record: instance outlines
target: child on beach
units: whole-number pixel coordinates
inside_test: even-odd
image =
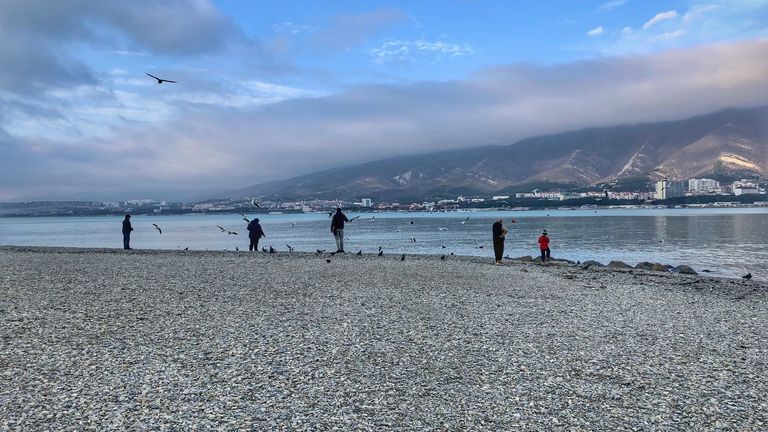
[[[547,231],[543,230],[542,234],[538,239],[539,246],[541,254],[542,263],[546,261],[550,260],[550,250],[549,246],[550,240]]]

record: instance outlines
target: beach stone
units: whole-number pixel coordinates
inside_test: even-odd
[[[584,269],[588,269],[592,267],[605,267],[605,265],[597,261],[591,260],[589,260],[582,263],[581,264],[581,268]]]
[[[666,266],[659,263],[644,262],[640,262],[633,268],[640,270],[666,272],[669,270]]]
[[[607,267],[621,269],[632,269],[632,266],[631,266],[627,264],[622,261],[616,260],[612,260],[607,266]]]
[[[685,265],[682,265],[672,268],[672,272],[676,273],[693,275],[697,275],[698,273],[693,269],[689,266]]]

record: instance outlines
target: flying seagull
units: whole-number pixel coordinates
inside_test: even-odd
[[[745,274],[747,275],[742,276],[743,279],[750,280],[752,277],[751,272],[749,273]]]
[[[416,242],[416,241],[415,237],[410,237],[410,241],[414,243]]]
[[[448,228],[446,227],[441,227],[440,226],[439,231],[448,231]]]
[[[293,252],[294,250],[294,248],[289,245],[286,244],[287,247],[289,252]]]
[[[463,225],[467,223],[469,219],[469,218],[468,216],[465,220],[460,222],[461,225]]]
[[[263,197],[264,196],[260,196],[255,198],[250,202],[257,208],[261,208],[259,202],[257,201]]]
[[[239,214],[242,216],[242,220],[246,221],[248,224],[250,221],[245,214],[241,213]]]
[[[360,218],[359,214],[358,216],[356,216],[350,219],[349,222],[351,222],[355,220]]]
[[[294,228],[296,224],[296,223],[292,221],[291,223],[290,221],[291,228]]]
[[[415,220],[410,220],[409,224],[410,223],[411,224],[415,224]]]
[[[240,235],[236,232],[230,231],[226,231],[228,235]]]
[[[189,249],[189,247],[185,247],[184,250],[184,251],[188,251]]]
[[[444,245],[441,245],[441,248],[446,249],[444,248],[448,248]]]
[[[155,81],[156,79],[158,84],[161,84],[165,82],[170,83],[176,83],[176,81],[168,80],[159,78],[151,74],[145,72],[145,74],[155,79]]]
[[[159,233],[162,234],[162,230],[161,229],[158,225],[153,223],[154,224],[152,224]]]
[[[227,230],[220,226],[216,226],[222,231],[220,232],[226,232]]]

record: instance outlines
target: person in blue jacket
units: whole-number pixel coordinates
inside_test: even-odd
[[[131,217],[130,214],[126,214],[124,219],[122,223],[123,245],[125,250],[131,250],[130,243],[130,235],[133,230],[130,220]]]
[[[259,222],[259,218],[255,218],[248,224],[247,229],[249,232],[249,238],[250,242],[249,247],[249,251],[258,251],[258,247],[259,239],[266,236]]]

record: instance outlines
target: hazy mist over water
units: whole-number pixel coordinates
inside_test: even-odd
[[[491,226],[494,220],[501,218],[510,232],[507,238],[505,256],[538,255],[536,239],[543,228],[551,234],[552,257],[583,261],[592,259],[605,263],[615,259],[634,265],[641,260],[673,265],[688,264],[698,271],[709,269],[715,275],[735,277],[751,271],[756,279],[768,280],[768,209],[749,209],[617,209],[601,210],[491,211],[437,213],[348,213],[349,218],[360,215],[359,219],[347,225],[345,231],[347,252],[375,253],[380,245],[388,254],[450,254],[492,257]],[[235,250],[236,246],[242,251],[248,248],[247,229],[239,214],[148,216],[135,215],[132,219],[134,230],[131,245],[137,249]],[[0,218],[0,245],[10,245],[88,247],[121,248],[121,216],[80,217]],[[261,240],[260,246],[272,246],[282,252],[290,245],[298,251],[332,250],[336,247],[330,231],[330,218],[324,213],[306,214],[250,215],[259,217],[268,237]],[[237,236],[220,232],[216,225],[238,232]],[[156,222],[163,230],[163,235],[157,232],[151,224]],[[461,224],[468,216],[469,222]]]

